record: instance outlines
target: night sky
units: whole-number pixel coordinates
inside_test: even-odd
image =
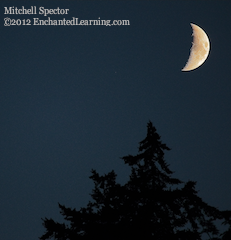
[[[118,175],[118,182],[124,183],[129,179],[130,170],[120,158],[128,154],[137,155],[139,142],[145,138],[148,120],[152,121],[163,142],[172,149],[167,153],[165,159],[175,173],[173,176],[185,181],[189,180],[196,181],[200,196],[208,203],[222,210],[231,209],[231,55],[231,1],[138,1],[0,1],[2,15],[1,34],[0,123],[0,192],[1,196],[0,215],[0,238],[6,240],[18,239],[27,240],[38,239],[44,232],[41,218],[50,217],[62,222],[62,218],[59,213],[58,202],[68,207],[79,209],[88,203],[93,186],[93,181],[89,179],[91,168],[103,175],[113,169]],[[80,20],[129,20],[130,25],[122,26],[40,26],[36,25],[24,26],[4,26],[4,20],[7,16],[12,19],[30,19],[33,24],[33,18],[58,20],[65,18],[70,20],[74,17]],[[195,23],[205,30],[210,40],[211,46],[210,54],[204,64],[194,71],[186,72],[181,71],[188,59],[192,42],[192,29],[189,23]],[[38,7],[36,15],[4,15],[4,7]],[[69,9],[68,15],[54,15],[44,16],[37,13],[41,6],[48,9],[62,8]]]

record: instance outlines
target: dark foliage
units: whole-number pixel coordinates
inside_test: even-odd
[[[65,240],[90,239],[134,239],[150,239],[163,240],[167,239],[176,240],[198,240],[202,239],[225,240],[231,239],[231,211],[220,211],[216,208],[208,205],[199,197],[195,188],[195,182],[191,181],[184,183],[177,179],[172,177],[173,173],[164,159],[164,152],[170,150],[166,145],[161,142],[160,138],[155,128],[150,121],[147,127],[147,135],[144,140],[140,142],[139,153],[135,156],[128,155],[122,158],[131,168],[131,172],[129,181],[124,186],[116,182],[116,173],[112,171],[101,177],[94,169],[90,178],[94,181],[95,186],[91,195],[93,200],[88,203],[86,207],[79,210],[68,208],[60,204],[61,213],[68,224],[61,224],[51,219],[43,218],[43,224],[47,232],[39,238],[42,240],[49,239]],[[215,223],[218,220],[222,221],[224,225],[228,225],[229,229],[224,233],[220,233]]]

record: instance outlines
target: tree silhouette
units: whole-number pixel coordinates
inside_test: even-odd
[[[184,183],[178,179],[171,177],[173,173],[164,159],[164,152],[170,150],[166,145],[162,143],[156,129],[150,121],[147,126],[147,135],[145,139],[140,142],[139,153],[135,156],[129,155],[122,158],[131,168],[130,180],[123,185],[116,182],[116,173],[112,171],[105,175],[101,176],[93,169],[90,177],[94,182],[95,185],[91,195],[93,201],[88,202],[87,206],[79,210],[68,208],[60,204],[61,213],[68,224],[55,222],[53,219],[42,219],[46,231],[44,235],[40,237],[41,240],[50,239],[64,240],[89,239],[124,239],[131,238],[164,240],[168,239],[175,240],[199,240],[203,239],[222,240],[231,240],[231,211],[221,211],[214,207],[210,206],[199,197],[195,188],[196,182],[190,181]],[[229,225],[229,229],[221,234],[216,225],[218,219],[225,225]]]

